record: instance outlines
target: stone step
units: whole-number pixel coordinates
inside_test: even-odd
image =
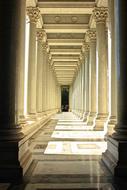
[[[42,152],[42,154],[35,152],[32,156],[34,160],[35,160],[50,161],[48,160],[53,161],[85,161],[89,160],[90,156],[88,155],[82,156],[84,155],[62,155],[58,154],[60,155],[56,154],[58,155],[52,154],[43,154]],[[101,159],[101,156],[99,155],[94,155],[96,156],[91,156],[92,161],[93,160],[97,160]]]
[[[56,184],[52,183],[48,184],[50,183],[38,183],[36,184],[28,184],[25,189],[26,190],[83,190],[81,189],[86,190],[115,190],[111,183],[67,183],[69,184],[64,183],[60,183]]]

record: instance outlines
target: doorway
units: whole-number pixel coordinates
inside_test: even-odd
[[[61,108],[62,112],[68,112],[69,110],[69,86],[62,86],[61,89]]]

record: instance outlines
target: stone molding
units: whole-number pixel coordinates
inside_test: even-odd
[[[41,14],[40,16],[40,10],[36,7],[27,7],[27,14],[29,17],[31,23],[35,23],[36,24],[37,23],[39,18],[40,18]]]
[[[37,29],[37,40],[41,42],[43,41],[43,31],[39,29],[38,31]]]
[[[99,22],[104,23],[105,23],[108,16],[108,8],[104,7],[96,7],[93,11],[93,16],[96,22],[97,23],[101,23]]]
[[[37,36],[38,42],[39,40],[42,44],[42,49],[45,50],[47,49],[47,37],[46,33],[44,29],[38,29],[37,32]]]
[[[83,47],[85,51],[85,52],[89,52],[90,47],[89,44],[89,43],[84,42]]]
[[[50,48],[47,42],[46,45],[46,49],[48,56],[50,53]]]
[[[86,33],[90,41],[96,41],[96,31],[91,29],[86,32],[88,33]]]

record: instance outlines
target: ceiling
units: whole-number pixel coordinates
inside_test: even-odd
[[[92,27],[93,28],[96,26],[92,18],[92,12],[95,6],[107,6],[107,0],[38,0],[37,2],[34,0],[27,0],[27,6],[34,4],[39,7],[41,14],[41,25],[45,30],[47,35],[47,39],[50,50],[51,64],[56,74],[57,80],[60,85],[71,85],[75,77],[78,70],[79,65],[81,64],[82,48],[85,38],[85,34],[88,29]]]

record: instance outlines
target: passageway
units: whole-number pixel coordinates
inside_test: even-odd
[[[76,116],[70,112],[63,112],[52,117],[51,121],[39,130],[30,140],[30,147],[32,154],[33,160],[32,164],[25,177],[28,181],[25,190],[50,189],[50,188],[61,189],[82,189],[82,188],[91,190],[100,188],[101,189],[103,188],[113,190],[111,182],[112,177],[110,172],[106,169],[100,161],[101,155],[106,149],[106,144],[107,144],[104,140],[104,132],[93,131],[91,127],[86,125],[85,123]]]
[[[127,90],[126,86],[127,82],[127,63],[126,65],[127,55],[126,37],[127,29],[125,19],[127,16],[127,1],[113,0],[14,0],[12,1],[0,0],[0,45],[1,50],[0,59],[0,190],[75,190],[83,189],[86,190],[126,190],[127,168],[127,99]]]

